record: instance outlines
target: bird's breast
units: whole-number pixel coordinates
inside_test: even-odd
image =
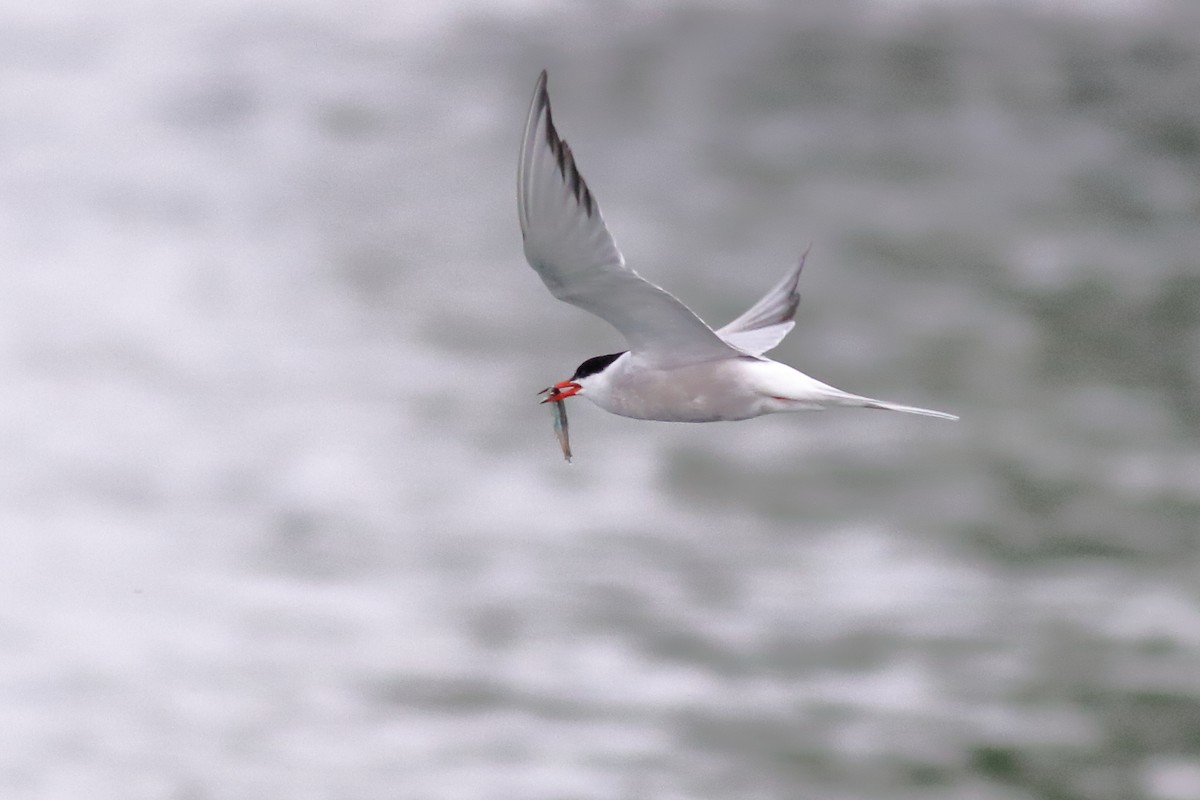
[[[742,420],[770,412],[766,399],[747,374],[741,359],[728,359],[668,369],[643,368],[633,363],[616,372],[600,391],[585,393],[599,406],[612,413],[637,419],[686,422],[704,422]]]

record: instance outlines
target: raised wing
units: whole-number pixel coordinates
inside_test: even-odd
[[[797,285],[808,254],[807,249],[800,258],[796,266],[777,284],[749,309],[737,318],[715,332],[729,344],[749,354],[757,356],[772,349],[778,345],[795,324],[793,320],[800,301]]]
[[[760,356],[774,348],[782,341],[794,326],[794,321],[752,330],[721,334],[721,338],[730,345],[742,351],[747,355]]]
[[[721,338],[679,300],[629,269],[604,223],[599,207],[578,170],[569,146],[558,135],[552,120],[545,70],[537,81],[524,133],[518,171],[518,209],[526,258],[554,296],[606,320],[624,336],[634,356],[653,366],[669,366],[736,357],[744,354]]]

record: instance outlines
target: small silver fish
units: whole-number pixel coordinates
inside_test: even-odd
[[[565,405],[565,401],[553,401],[549,403],[552,409],[554,422],[554,430],[562,451],[565,460],[569,463],[573,460],[569,442],[569,432],[567,415]]]

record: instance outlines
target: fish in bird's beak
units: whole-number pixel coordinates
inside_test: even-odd
[[[555,402],[559,402],[578,393],[582,387],[577,383],[569,380],[565,380],[545,389],[538,393],[547,395],[540,403]]]
[[[554,415],[554,430],[565,460],[569,463],[573,460],[569,441],[569,433],[565,402],[554,402],[551,407]]]
[[[568,422],[565,405],[562,401],[578,392],[580,388],[578,384],[568,381],[563,381],[538,393],[548,395],[540,403],[551,402],[554,422],[554,431],[565,459],[569,464],[573,458],[570,447]]]

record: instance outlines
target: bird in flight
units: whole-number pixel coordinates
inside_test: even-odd
[[[569,145],[560,137],[552,119],[546,71],[537,80],[524,131],[517,176],[518,211],[526,258],[553,296],[602,318],[623,334],[629,350],[585,359],[571,377],[543,391],[543,403],[560,403],[578,394],[608,412],[637,419],[683,422],[737,421],[772,413],[850,407],[890,410],[951,420],[959,419],[953,414],[874,399],[842,391],[762,355],[778,345],[793,326],[800,297],[797,288],[807,252],[789,272],[749,310],[715,331],[679,300],[628,267],[605,224],[597,202],[581,174]],[[565,410],[560,410],[555,421],[565,455],[570,456],[565,440]]]

